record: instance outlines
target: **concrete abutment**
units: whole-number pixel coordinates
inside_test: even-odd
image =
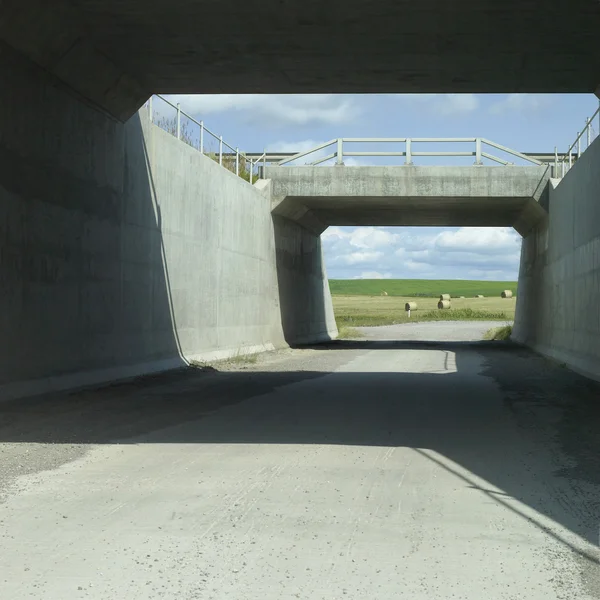
[[[549,186],[549,214],[524,238],[522,246],[516,319],[513,338],[589,377],[600,380],[600,139],[596,139],[562,180],[551,180]]]
[[[0,92],[0,275],[2,290],[0,297],[0,400],[105,382],[186,365],[191,360],[206,361],[298,343],[316,342],[336,333],[318,236],[294,223],[272,217],[270,191],[252,186],[150,122],[142,110],[123,125],[86,104],[27,60],[0,52],[0,67],[5,85]]]

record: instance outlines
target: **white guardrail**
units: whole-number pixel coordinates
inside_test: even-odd
[[[496,149],[527,162],[537,165],[546,164],[534,158],[483,138],[336,138],[311,149],[286,158],[276,164],[284,165],[313,153],[318,152],[335,145],[335,151],[310,162],[307,166],[314,166],[335,158],[337,165],[344,165],[344,157],[405,157],[404,165],[413,165],[413,157],[475,157],[475,165],[482,165],[484,158],[503,165],[511,165],[515,163],[491,154],[487,151],[488,147]],[[445,144],[447,143],[471,145],[472,149],[463,151],[442,151],[438,150],[424,151],[414,149],[413,144]],[[370,151],[356,151],[348,150],[348,146],[357,143],[365,144],[380,143],[402,146],[400,150]]]
[[[160,95],[153,95],[146,104],[148,110],[150,121],[201,152],[211,157],[222,166],[239,176],[252,183],[259,177],[255,173],[261,160],[266,167],[266,151],[254,160],[245,153],[225,142],[222,135],[218,135],[206,127],[203,121],[199,121],[182,110],[179,103],[175,104]],[[156,99],[175,110],[174,116],[170,117],[157,109]],[[227,148],[232,152],[227,152]]]
[[[585,119],[585,126],[582,131],[577,133],[577,137],[565,154],[559,157],[557,148],[555,146],[555,177],[558,177],[560,171],[560,177],[564,177],[565,173],[572,167],[574,161],[578,160],[581,154],[589,147],[591,143],[600,133],[600,104],[593,116]],[[598,116],[598,131],[594,131],[593,126],[593,121]],[[582,149],[582,140],[586,139],[586,145]],[[574,151],[576,148],[576,154]]]
[[[600,106],[592,116],[586,119],[585,126],[565,153],[560,155],[556,147],[553,155],[544,155],[545,160],[513,150],[484,138],[337,138],[305,151],[277,160],[265,150],[260,156],[255,153],[245,153],[225,142],[221,136],[208,129],[203,123],[182,110],[179,103],[175,104],[160,95],[153,95],[146,104],[151,121],[204,154],[211,156],[216,162],[247,181],[254,182],[258,177],[258,165],[266,166],[268,162],[277,165],[285,165],[315,153],[320,154],[304,165],[315,166],[334,159],[336,165],[344,165],[344,157],[403,157],[405,165],[413,165],[413,157],[474,157],[476,166],[482,165],[484,159],[503,165],[515,165],[513,161],[491,154],[488,150],[492,148],[526,163],[537,165],[554,164],[554,177],[563,177],[600,132]],[[452,144],[469,145],[470,149],[446,151],[414,149],[421,144],[436,145]],[[383,144],[401,147],[397,149],[379,151],[367,150],[352,150],[358,145]],[[163,102],[174,115],[170,118],[156,106],[156,100]],[[598,116],[598,132],[594,131],[593,122]],[[322,156],[322,151],[335,146],[333,151]],[[582,140],[586,140],[586,145],[582,148]]]

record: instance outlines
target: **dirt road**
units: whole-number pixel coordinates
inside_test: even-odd
[[[427,323],[364,330],[366,338],[263,356],[256,363],[238,362],[202,371],[196,369],[85,392],[0,404],[0,599],[128,599],[308,599],[537,600],[600,598],[600,387],[519,347],[478,341],[489,324]]]

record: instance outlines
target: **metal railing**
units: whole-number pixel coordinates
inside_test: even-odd
[[[258,165],[266,167],[267,162],[284,165],[335,146],[335,150],[305,164],[309,166],[315,166],[334,159],[337,165],[344,165],[344,157],[404,157],[404,165],[414,165],[413,157],[475,157],[474,166],[483,165],[483,158],[502,165],[515,165],[513,161],[502,158],[487,151],[490,147],[531,164],[540,165],[549,163],[511,149],[484,138],[337,138],[308,150],[274,161],[266,150],[260,155],[242,152],[225,141],[222,135],[218,135],[205,126],[203,120],[199,121],[181,109],[180,103],[175,104],[158,94],[151,97],[146,104],[151,122],[208,156],[230,171],[252,183],[258,176]],[[600,107],[585,122],[585,126],[565,153],[560,155],[556,146],[554,153],[554,177],[563,177],[600,132]],[[472,149],[463,151],[417,150],[414,145],[427,144],[470,144]],[[348,150],[349,146],[359,144],[378,144],[404,145],[398,150],[370,151]],[[154,99],[158,99],[176,112],[171,120],[164,115],[156,119]],[[197,132],[191,132],[186,127],[186,122],[197,127]],[[598,117],[598,132],[594,131],[593,122]],[[582,148],[582,140],[587,142]]]
[[[180,103],[175,104],[160,95],[156,94],[150,98],[146,104],[150,121],[202,153],[211,157],[222,166],[251,183],[258,177],[255,173],[261,160],[266,167],[266,151],[260,156],[254,160],[245,153],[225,142],[222,135],[218,135],[205,126],[203,120],[199,121],[181,109]],[[154,99],[158,99],[175,111],[174,117],[169,118],[164,115],[156,119]],[[189,131],[186,126],[186,122],[198,127],[197,131]],[[228,148],[231,152],[224,150]]]
[[[525,154],[513,150],[484,138],[337,138],[311,149],[281,160],[276,164],[284,165],[314,153],[323,151],[331,146],[335,146],[335,150],[308,163],[307,166],[315,166],[335,158],[336,165],[344,165],[344,157],[405,157],[404,165],[413,165],[413,157],[474,157],[476,166],[483,165],[483,158],[504,165],[512,165],[516,163],[494,155],[487,151],[490,147],[529,163],[536,165],[546,164]],[[414,144],[445,144],[447,143],[471,145],[472,149],[463,151],[443,151],[437,150],[423,151],[414,149]],[[349,145],[359,143],[366,144],[381,143],[401,146],[400,150],[370,151],[353,151],[348,149]]]
[[[568,149],[566,153],[559,157],[557,147],[555,147],[555,178],[560,171],[560,177],[564,177],[566,173],[572,167],[574,163],[589,146],[592,142],[600,133],[600,103],[599,107],[591,117],[585,119],[585,126],[581,132],[578,132],[575,140]],[[598,131],[594,131],[593,126],[593,121],[598,116]],[[586,139],[586,145],[582,149],[582,140]]]

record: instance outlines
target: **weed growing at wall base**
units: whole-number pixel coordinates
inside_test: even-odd
[[[338,328],[338,334],[337,339],[347,339],[360,338],[364,336],[357,328],[349,327],[341,324]]]
[[[497,341],[509,341],[512,333],[512,326],[508,325],[507,326],[501,327],[493,328],[487,331],[484,335],[484,340]]]

